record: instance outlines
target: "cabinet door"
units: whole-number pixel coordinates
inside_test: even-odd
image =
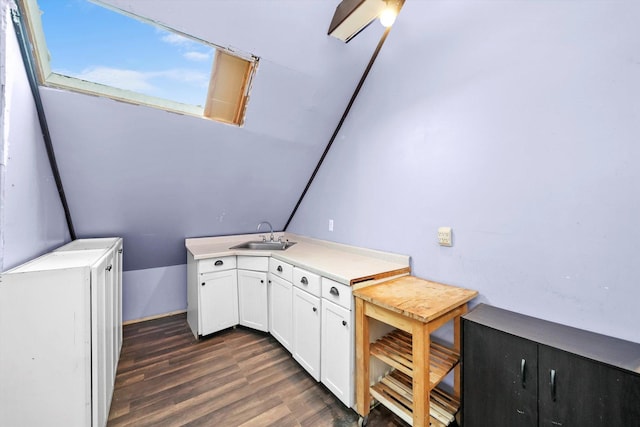
[[[348,407],[352,407],[354,402],[354,372],[353,368],[354,358],[354,332],[351,311],[324,299],[322,299],[321,372],[321,382]]]
[[[270,287],[269,292],[269,308],[270,332],[288,351],[292,352],[292,301],[292,283],[279,277],[271,275],[269,282]]]
[[[109,379],[110,349],[108,335],[110,329],[109,325],[108,300],[110,288],[108,282],[112,279],[107,267],[110,261],[106,256],[91,270],[91,303],[92,329],[91,342],[92,346],[91,359],[92,375],[91,379],[92,395],[91,401],[93,425],[100,426],[105,425],[108,415],[108,404],[109,396],[108,389]]]
[[[321,338],[320,333],[321,329],[320,314],[320,298],[312,295],[294,286],[293,293],[293,358],[318,382],[320,378],[320,346]]]
[[[238,290],[239,312],[239,324],[262,331],[268,331],[268,313],[267,290],[267,273],[263,272],[244,270],[238,270]]]
[[[539,412],[540,426],[588,426],[593,427],[640,426],[640,375],[635,375],[556,349],[539,345]]]
[[[537,344],[469,321],[463,321],[463,359],[462,364],[463,388],[463,421],[465,427],[483,427],[487,426],[498,427],[533,427],[538,425],[537,408],[538,375],[537,352]]]
[[[235,269],[202,275],[200,279],[199,294],[200,335],[206,335],[238,324],[237,274]]]

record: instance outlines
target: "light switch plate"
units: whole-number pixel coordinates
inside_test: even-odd
[[[451,227],[439,227],[438,230],[438,243],[442,246],[452,246],[452,231]]]

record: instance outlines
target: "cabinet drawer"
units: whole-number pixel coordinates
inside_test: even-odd
[[[343,307],[350,310],[352,309],[352,292],[351,287],[323,277],[322,280],[322,297]]]
[[[201,274],[232,269],[236,268],[236,256],[227,256],[225,257],[219,257],[215,258],[203,259],[198,261],[198,273]]]
[[[285,262],[273,258],[269,258],[269,271],[270,273],[280,277],[289,282],[293,282],[293,266]]]
[[[321,295],[321,277],[318,275],[297,267],[293,267],[293,284],[297,287],[308,292],[313,295],[320,297]]]
[[[262,271],[266,272],[269,268],[269,257],[251,256],[237,256],[237,268],[240,269],[258,271]]]

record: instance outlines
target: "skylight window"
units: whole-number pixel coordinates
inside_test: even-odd
[[[34,49],[41,84],[105,96],[123,101],[151,106],[177,112],[206,117],[227,123],[242,125],[252,78],[259,59],[251,55],[242,55],[134,16],[88,0],[21,0]]]

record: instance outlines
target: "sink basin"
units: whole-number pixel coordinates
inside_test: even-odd
[[[293,242],[285,241],[287,242],[271,241],[248,241],[232,247],[228,249],[237,249],[260,250],[285,250],[295,244],[297,242]]]

